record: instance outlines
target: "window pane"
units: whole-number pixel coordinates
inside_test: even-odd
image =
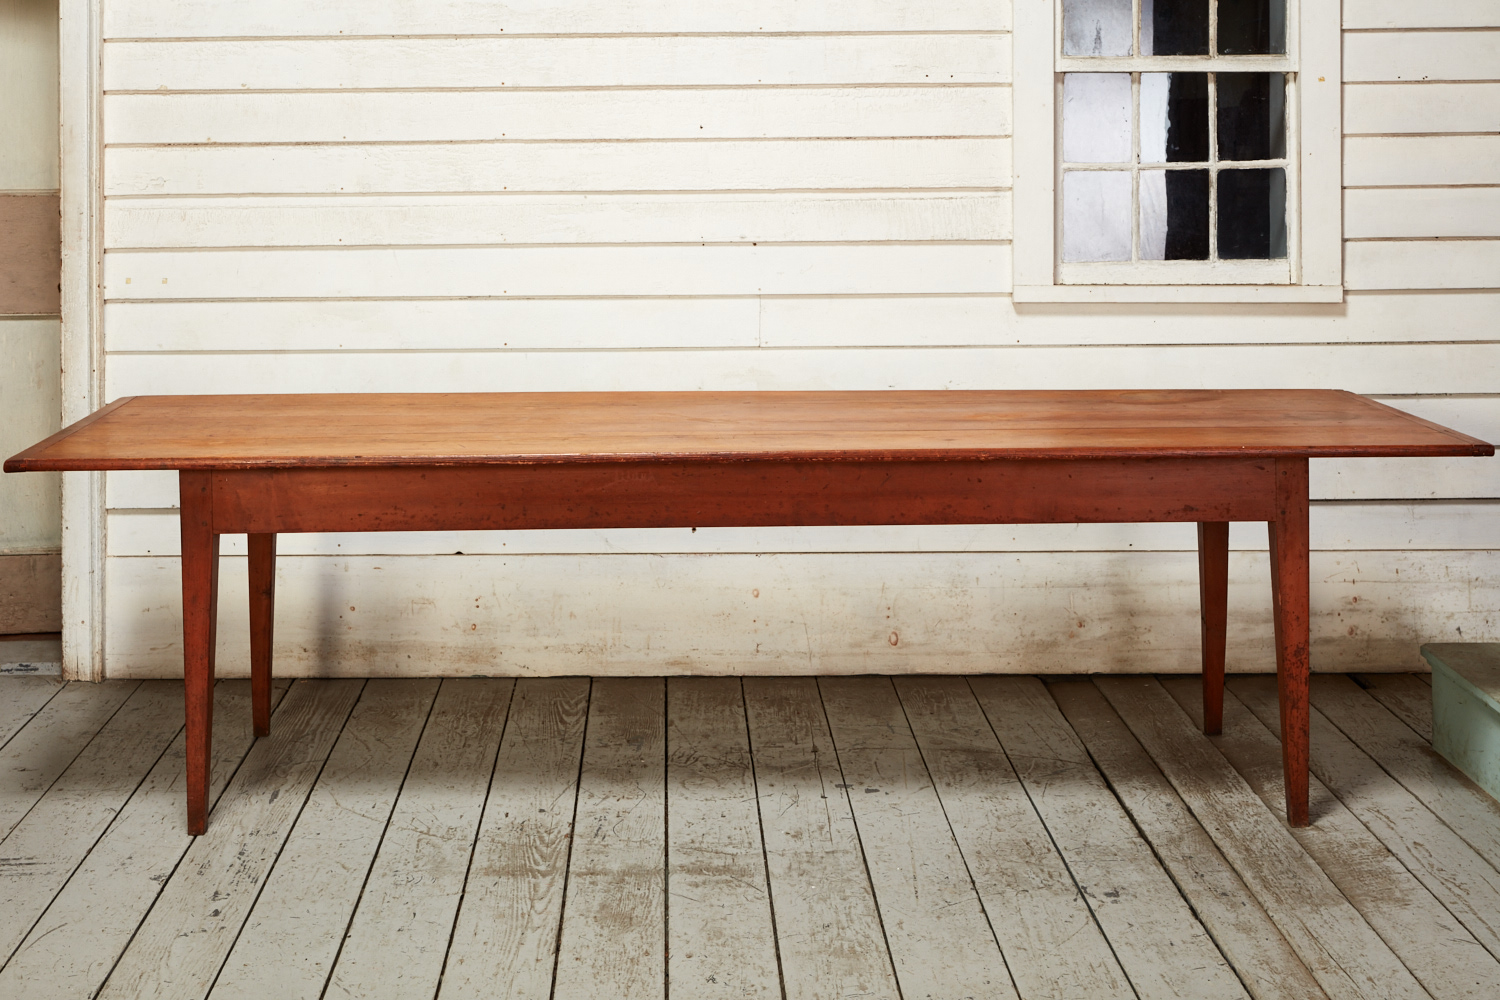
[[[1131,174],[1124,171],[1070,171],[1063,174],[1063,258],[1064,262],[1130,261],[1132,232]]]
[[[1207,162],[1209,141],[1207,73],[1142,73],[1140,88],[1141,123],[1140,127],[1141,161],[1145,163],[1180,162]]]
[[[1285,52],[1286,0],[1218,0],[1218,23],[1217,40],[1219,52],[1223,54],[1279,54]]]
[[[1063,114],[1063,158],[1066,163],[1127,162],[1131,160],[1131,78],[1129,74],[1068,73],[1064,75]]]
[[[1142,171],[1140,178],[1140,258],[1148,260],[1206,260],[1209,254],[1209,174],[1207,170]]]
[[[1207,55],[1208,51],[1209,0],[1141,0],[1141,47],[1143,55]]]
[[[1132,0],[1063,0],[1063,53],[1069,56],[1129,56],[1132,51]]]
[[[1285,171],[1281,168],[1267,169],[1225,170],[1218,174],[1218,252],[1221,259],[1279,259],[1287,256]]]
[[[1284,76],[1278,73],[1222,73],[1217,75],[1218,131],[1218,156],[1220,160],[1246,160],[1280,158],[1286,156]]]

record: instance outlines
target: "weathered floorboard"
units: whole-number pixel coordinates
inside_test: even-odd
[[[1154,678],[1097,678],[1096,683],[1195,814],[1329,996],[1389,1000],[1406,997],[1418,1000],[1425,994],[1399,960],[1290,833],[1281,816],[1260,798]]]
[[[1311,684],[1312,704],[1348,737],[1464,839],[1492,865],[1500,869],[1500,804],[1444,759],[1424,740],[1345,676],[1325,675],[1315,678]]]
[[[966,681],[962,678],[898,676],[893,680],[912,731],[1018,991],[1023,1000],[1124,1000],[1135,996],[1085,900],[994,735]]]
[[[1027,677],[982,676],[970,678],[978,700],[1113,947],[1140,1000],[1195,997],[1212,998],[1247,997],[1244,988],[1145,841],[1140,839],[1121,805],[1111,793],[1084,748],[1039,680]]]
[[[105,723],[136,689],[139,681],[110,682],[99,686],[73,681],[50,699],[0,751],[0,844],[6,839],[13,829],[78,755]]]
[[[213,1000],[318,998],[323,993],[329,973],[388,821],[440,682],[435,679],[377,679],[368,681],[322,771],[212,990]]]
[[[667,856],[668,980],[676,993],[697,997],[781,998],[781,992],[769,893],[741,685],[739,678],[677,677],[667,679]]]
[[[64,884],[182,728],[182,685],[164,681],[148,681],[139,686],[6,838],[0,849],[0,963],[9,958]]]
[[[890,679],[878,676],[820,678],[818,682],[840,768],[903,996],[922,997],[1015,998],[1017,993],[970,876]]]
[[[1368,693],[1430,743],[1432,737],[1432,691],[1429,683],[1424,682],[1427,675],[1372,673],[1351,675]]]
[[[194,840],[183,824],[182,799],[185,776],[185,736],[180,732],[60,891],[9,963],[0,972],[0,996],[24,996],[41,1000],[69,1000],[94,996]],[[220,720],[214,748],[210,802],[217,799],[252,746],[249,682],[229,681],[215,685],[215,714]],[[279,680],[273,684],[272,705],[274,710],[292,683]]]
[[[4,699],[0,701],[0,750],[57,694],[65,688],[66,684],[52,677],[21,677],[5,677],[3,684]]]
[[[441,984],[440,999],[488,1000],[498,996],[519,1000],[548,1000],[552,986],[590,686],[586,677],[518,679],[496,764]]]
[[[208,833],[195,839],[98,995],[111,1000],[153,996],[197,1000],[207,995],[364,683],[357,680],[300,681],[293,685],[279,710],[270,736],[257,742],[219,801]],[[180,810],[168,826],[170,830],[183,822]]]
[[[763,837],[787,1000],[841,1000],[851,996],[869,1000],[896,1000],[900,996],[851,812],[814,678],[747,677],[744,688]]]
[[[1177,793],[1096,686],[1085,679],[1049,684],[1047,688],[1116,794],[1255,1000],[1286,998],[1320,999],[1327,997],[1299,957]]]
[[[1500,965],[1469,955],[1469,934],[1493,956],[1500,956],[1500,874],[1453,831],[1315,710],[1313,714],[1313,772],[1370,834],[1358,832],[1358,843],[1339,843],[1317,853],[1311,836],[1304,845],[1392,945],[1408,966],[1424,981],[1445,976],[1449,969],[1471,968],[1478,982],[1489,980],[1500,993]],[[1260,741],[1269,749],[1280,732],[1274,689],[1268,690],[1261,678],[1236,678],[1233,692],[1274,738]],[[1424,974],[1431,934],[1448,923],[1450,913],[1469,933],[1447,931],[1436,969]],[[1408,883],[1413,876],[1447,910],[1446,914]],[[1360,884],[1343,887],[1341,875]],[[1431,926],[1409,925],[1425,918]],[[1357,856],[1366,859],[1350,866]]]
[[[323,995],[356,1000],[395,999],[430,993],[440,976],[468,872],[475,840],[513,692],[513,679],[451,678],[443,680],[407,773]]]
[[[665,896],[665,713],[663,678],[609,678],[594,679],[579,784],[574,838],[559,941],[554,995],[560,1000],[664,998],[666,969]]]

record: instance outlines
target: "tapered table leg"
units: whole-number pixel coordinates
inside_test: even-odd
[[[196,836],[206,832],[210,775],[218,573],[219,537],[212,524],[211,473],[181,471],[179,477],[181,530],[181,567],[183,598],[183,640],[186,722],[187,832]]]
[[[248,534],[251,680],[253,728],[255,737],[269,736],[275,589],[276,534]]]
[[[1297,827],[1309,825],[1308,789],[1309,743],[1310,726],[1309,699],[1310,648],[1308,470],[1307,458],[1276,460],[1276,519],[1269,524],[1278,686],[1288,824]]]
[[[1222,729],[1222,724],[1227,615],[1228,553],[1229,522],[1201,522],[1197,525],[1202,655],[1202,685],[1204,730],[1205,734],[1219,734]]]

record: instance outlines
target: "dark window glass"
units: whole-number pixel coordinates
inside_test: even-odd
[[[1279,259],[1287,256],[1285,172],[1282,168],[1264,169],[1222,170],[1218,175],[1217,235],[1219,258],[1224,259]]]
[[[1142,0],[1142,52],[1146,55],[1207,55],[1208,51],[1209,0]]]
[[[1223,160],[1247,160],[1280,158],[1285,156],[1284,93],[1284,76],[1279,73],[1222,73],[1217,75],[1217,103],[1218,159]]]
[[[1285,0],[1218,0],[1218,22],[1217,37],[1218,51],[1222,54],[1277,54],[1285,52],[1285,25],[1286,9]]]
[[[1167,99],[1168,122],[1166,146],[1167,162],[1206,162],[1209,157],[1207,73],[1173,73],[1171,77]]]
[[[1170,260],[1206,260],[1209,255],[1209,172],[1205,170],[1174,170],[1165,172],[1166,196],[1166,231],[1164,258]]]

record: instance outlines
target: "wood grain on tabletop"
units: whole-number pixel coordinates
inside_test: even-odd
[[[468,464],[665,458],[719,460],[1083,457],[1262,455],[1489,455],[1492,445],[1350,393],[1327,390],[969,391],[397,394],[311,394],[248,396],[146,396],[125,398],[7,461],[5,470],[211,468],[317,465]]]

